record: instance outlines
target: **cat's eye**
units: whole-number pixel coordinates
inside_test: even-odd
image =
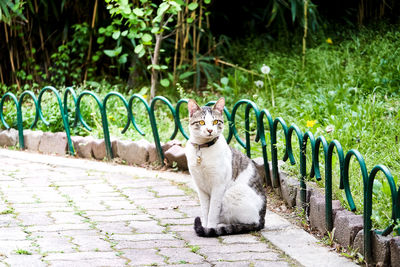
[[[201,125],[205,125],[205,121],[204,120],[200,120],[202,121],[199,121],[200,126]]]
[[[213,125],[217,125],[218,124],[218,120],[214,120],[213,123]]]

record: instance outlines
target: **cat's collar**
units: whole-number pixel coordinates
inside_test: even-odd
[[[218,135],[217,137],[212,140],[208,142],[203,144],[199,144],[191,142],[192,145],[199,149],[202,148],[209,147],[215,144],[217,141],[219,137]]]

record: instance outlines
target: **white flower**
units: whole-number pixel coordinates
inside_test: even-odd
[[[271,70],[270,67],[264,64],[263,65],[261,68],[261,72],[264,74],[269,74]]]
[[[328,125],[325,130],[327,132],[325,133],[330,133],[334,131],[334,126],[332,125]]]
[[[258,80],[254,82],[257,87],[260,88],[264,87],[264,82],[260,80]]]

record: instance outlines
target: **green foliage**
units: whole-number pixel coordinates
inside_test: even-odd
[[[13,17],[18,17],[24,20],[26,20],[22,12],[23,12],[24,1],[17,0],[13,1],[7,0],[0,0],[0,22],[4,22],[5,23],[10,24],[11,21]]]
[[[349,31],[330,36],[332,42],[327,42],[328,37],[322,37],[317,45],[308,49],[306,57],[306,69],[302,69],[300,48],[289,51],[261,45],[263,43],[255,37],[254,46],[249,46],[247,41],[232,43],[232,49],[225,55],[235,63],[246,63],[254,73],[261,73],[260,68],[264,63],[272,68],[269,76],[274,87],[275,99],[275,108],[271,103],[271,93],[268,87],[257,87],[254,83],[259,77],[236,69],[225,73],[230,81],[222,80],[214,89],[230,97],[227,103],[234,103],[245,95],[256,102],[259,107],[268,109],[274,118],[283,117],[289,126],[294,123],[304,131],[311,130],[315,136],[324,135],[328,141],[336,139],[340,141],[345,152],[353,148],[359,150],[364,157],[369,171],[377,164],[384,164],[390,168],[398,188],[400,172],[400,156],[398,147],[400,116],[397,111],[400,82],[400,50],[399,33],[395,27],[380,25],[379,30],[364,29],[359,32]],[[391,207],[390,190],[387,182],[383,175],[378,175],[374,186],[372,219],[375,227],[381,229],[390,225],[391,215]],[[363,185],[357,161],[352,161],[350,168],[350,185],[358,212],[363,212]],[[335,155],[334,157],[334,195],[346,206],[347,201],[343,190],[339,190],[339,166]],[[283,156],[284,143],[283,134],[278,134],[280,140],[278,144],[279,157]],[[299,174],[299,164],[286,168]],[[261,151],[256,143],[253,150],[256,155]],[[299,163],[298,148],[294,152],[297,164]],[[320,156],[321,167],[324,163],[323,156]],[[259,54],[261,46],[266,53]],[[308,155],[307,163],[311,160]],[[324,177],[320,184],[323,186]]]
[[[85,63],[89,44],[89,38],[90,30],[87,22],[82,24],[77,24],[73,25],[74,32],[71,40],[66,43],[59,46],[57,52],[51,55],[52,65],[48,70],[51,72],[50,81],[52,85],[60,86],[73,85],[81,82],[82,80],[84,68],[83,67]],[[94,68],[88,68],[89,77],[92,77],[94,72]]]

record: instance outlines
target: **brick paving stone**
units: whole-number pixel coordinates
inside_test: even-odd
[[[239,234],[241,235],[237,235],[223,236],[221,238],[223,243],[229,244],[236,243],[257,243],[259,242],[257,238],[257,237],[251,235],[245,234]]]
[[[177,188],[177,187],[169,185],[170,186],[158,186],[153,188],[154,191],[158,193],[156,194],[160,197],[171,196],[186,196],[186,194],[182,190]]]
[[[179,211],[179,209],[147,209],[147,213],[159,219],[177,219],[188,218],[184,214]]]
[[[160,248],[159,253],[159,254],[167,257],[167,262],[170,263],[174,264],[181,263],[191,263],[189,264],[196,263],[201,263],[205,261],[203,257],[190,251],[188,248]]]
[[[78,224],[55,224],[47,226],[31,226],[27,227],[28,230],[32,232],[48,232],[72,230],[88,230],[90,229],[90,225],[85,223],[80,223]]]
[[[115,209],[119,210],[121,209],[125,210],[123,209],[129,210],[136,209],[136,206],[128,201],[129,200],[124,199],[123,200],[119,200],[113,201],[107,200],[103,201],[103,204],[108,207],[108,209],[112,210]]]
[[[97,236],[90,236],[81,235],[77,236],[74,236],[72,242],[78,246],[78,250],[81,251],[103,251],[101,252],[108,251],[112,251],[111,244],[109,243]]]
[[[147,220],[147,216],[141,215],[122,214],[122,215],[101,216],[90,216],[90,217],[93,221],[100,222],[113,222],[130,221],[143,220]]]
[[[44,260],[48,261],[63,260],[87,260],[96,259],[100,260],[103,259],[119,259],[115,252],[75,252],[73,253],[53,253],[47,254],[44,258]]]
[[[105,210],[107,209],[105,205],[101,204],[100,202],[96,202],[88,200],[89,201],[80,201],[76,203],[75,203],[77,207],[81,210],[99,210],[97,211]]]
[[[159,240],[137,241],[130,241],[126,240],[118,241],[118,242],[115,247],[117,250],[126,249],[137,249],[158,248],[172,248],[176,247],[181,248],[185,247],[185,241],[183,240],[176,239],[172,240]]]
[[[17,227],[7,227],[5,228],[0,228],[0,240],[25,240],[27,235],[21,228]]]
[[[157,240],[173,240],[175,239],[173,235],[171,234],[125,234],[127,235],[115,234],[117,235],[113,235],[111,239],[114,240],[121,240],[138,241]]]
[[[14,253],[15,255],[15,251],[19,249],[22,249],[28,251],[33,251],[32,244],[32,242],[27,240],[0,240],[0,254],[7,255]]]
[[[194,221],[194,218],[183,218],[171,219],[167,218],[169,219],[162,219],[162,223],[164,224],[173,225],[193,225]]]
[[[127,226],[127,223],[125,222],[99,222],[98,224],[97,222],[96,228],[100,230],[105,233],[114,234],[122,234],[133,233],[133,229],[131,227]]]
[[[153,199],[155,194],[146,190],[134,188],[125,188],[123,189],[122,190],[123,194],[127,196],[130,199],[134,201],[135,200],[142,199],[140,200],[147,199]]]
[[[14,214],[4,214],[0,215],[0,227],[17,227],[19,223],[18,221],[13,218]],[[3,211],[9,210],[9,208],[5,209]]]
[[[204,254],[213,253],[223,253],[221,254],[228,253],[249,252],[269,252],[273,251],[268,247],[269,246],[265,243],[257,242],[259,243],[249,244],[235,244],[212,246],[202,246],[199,251],[199,252]]]
[[[22,192],[23,193],[17,192],[19,193],[13,194],[7,193],[6,196],[9,203],[13,204],[20,203],[18,204],[25,203],[36,203],[37,201],[37,199],[32,195],[34,194],[29,194]]]
[[[57,237],[51,237],[37,238],[36,242],[40,247],[42,252],[46,253],[57,252],[68,253],[75,252],[76,250],[76,245],[72,244],[69,238],[61,236]]]
[[[34,213],[39,212],[43,212],[62,211],[73,211],[73,207],[67,206],[67,203],[50,203],[52,204],[44,203],[33,203],[31,204],[13,204],[13,208],[14,208],[16,212],[30,212]]]
[[[193,230],[193,225],[171,225],[170,227],[169,225],[169,230],[175,232],[192,232]]]
[[[129,227],[132,227],[134,232],[137,233],[162,233],[164,230],[165,232],[165,227],[163,227],[157,224],[157,222],[153,221],[132,221],[129,223]]]
[[[124,259],[87,259],[83,260],[79,260],[79,262],[78,262],[74,260],[59,260],[51,261],[51,266],[54,267],[102,267],[107,266],[118,267],[122,267],[126,266],[126,260]]]
[[[206,238],[198,237],[193,231],[189,232],[183,232],[179,233],[179,236],[185,240],[187,240],[190,245],[209,246],[217,246],[221,245],[220,241],[216,238]]]
[[[263,267],[267,266],[274,267],[287,267],[291,266],[288,262],[280,261],[272,261],[274,262],[268,261],[262,261],[256,260],[258,261],[254,261],[253,264],[254,267]]]
[[[50,214],[51,218],[53,218],[56,224],[77,224],[82,223],[82,222],[84,218],[80,216],[74,214],[74,212],[51,212]]]
[[[136,220],[150,220],[150,219],[149,215],[141,213],[140,211],[136,210],[105,210],[103,211],[85,211],[85,215],[89,216],[107,216],[126,215],[132,215],[136,216]]]
[[[164,257],[157,254],[158,253],[156,249],[125,249],[121,251],[124,253],[123,256],[124,257],[130,260],[130,261],[129,265],[133,266],[138,265],[163,265],[164,263],[165,258]]]
[[[48,266],[41,260],[42,256],[40,255],[14,255],[10,256],[6,259],[3,261],[6,263],[10,266],[19,266],[23,267],[24,266],[37,267]]]
[[[215,261],[239,261],[260,260],[265,260],[274,261],[279,260],[279,256],[277,253],[273,252],[240,252],[238,253],[226,253],[222,254],[218,253],[211,253],[207,254],[207,260],[214,262]]]
[[[179,212],[180,211],[188,216],[193,217],[199,216],[201,214],[201,210],[199,206],[180,206],[179,208]]]

